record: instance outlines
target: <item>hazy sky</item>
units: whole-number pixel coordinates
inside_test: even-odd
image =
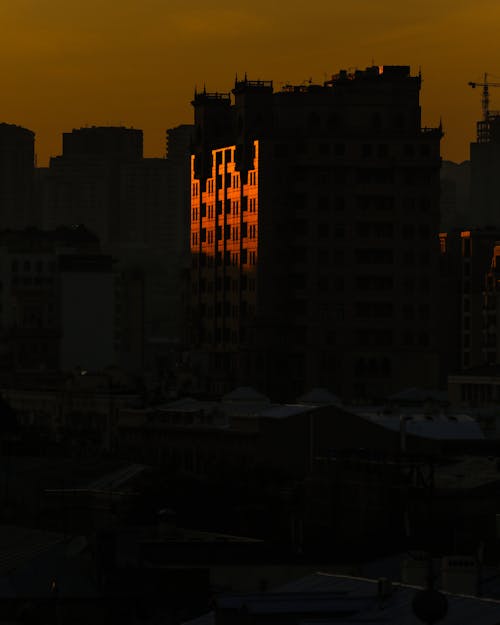
[[[83,125],[124,124],[144,129],[146,156],[164,155],[164,129],[192,120],[191,100],[195,84],[211,91],[230,91],[236,72],[252,79],[273,79],[276,89],[284,82],[300,83],[310,78],[319,83],[342,68],[364,68],[372,64],[410,64],[414,74],[421,68],[423,76],[421,99],[424,125],[437,125],[441,116],[446,134],[442,144],[443,157],[460,161],[468,158],[468,145],[475,135],[475,121],[481,117],[481,92],[466,86],[469,80],[481,81],[484,71],[500,82],[500,48],[498,44],[499,0],[356,0],[341,3],[336,0],[252,0],[120,0],[0,0],[0,72],[2,78],[0,120],[23,125],[37,132],[38,165],[46,165],[48,157],[61,152],[61,133]],[[491,108],[500,109],[500,89],[491,89]]]

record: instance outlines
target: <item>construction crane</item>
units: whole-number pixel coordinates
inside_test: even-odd
[[[473,88],[479,87],[483,87],[482,95],[482,103],[483,121],[488,122],[491,113],[489,109],[489,87],[500,87],[500,83],[488,82],[488,75],[486,72],[484,75],[484,82],[481,83],[477,82],[470,82],[467,84]]]

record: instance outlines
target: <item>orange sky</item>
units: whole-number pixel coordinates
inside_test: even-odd
[[[144,129],[146,156],[164,155],[164,129],[192,121],[191,101],[194,84],[211,90],[230,91],[236,71],[253,79],[273,79],[276,89],[284,82],[300,83],[311,78],[318,83],[341,68],[363,68],[372,64],[410,64],[415,74],[421,66],[423,76],[422,101],[424,125],[437,125],[441,115],[445,132],[441,150],[444,158],[460,161],[468,158],[468,145],[475,135],[475,121],[481,116],[481,93],[467,86],[468,80],[480,81],[485,70],[500,83],[500,48],[497,44],[500,7],[498,0],[355,0],[340,3],[335,0],[232,0],[120,0],[0,0],[0,71],[2,78],[0,121],[24,125],[37,133],[38,165],[46,165],[49,156],[61,152],[61,132],[85,125],[123,124]],[[500,110],[500,89],[491,89],[491,108]]]

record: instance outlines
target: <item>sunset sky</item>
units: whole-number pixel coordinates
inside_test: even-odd
[[[475,121],[481,117],[481,92],[467,86],[468,81],[481,81],[484,72],[490,72],[490,80],[500,82],[500,48],[498,44],[499,0],[353,0],[341,3],[335,0],[256,0],[250,1],[204,0],[0,0],[2,35],[0,39],[0,70],[2,78],[0,121],[20,124],[36,131],[38,164],[47,165],[48,157],[61,152],[61,133],[85,125],[123,124],[144,129],[146,157],[164,155],[165,128],[192,121],[191,100],[195,84],[214,92],[231,90],[236,72],[252,79],[272,79],[276,89],[283,83],[321,82],[339,69],[388,64],[410,64],[414,74],[421,68],[423,76],[421,99],[424,125],[437,125],[442,117],[445,134],[442,146],[442,157],[458,161],[468,158],[468,146],[475,134]],[[500,109],[500,89],[491,89],[491,109]]]

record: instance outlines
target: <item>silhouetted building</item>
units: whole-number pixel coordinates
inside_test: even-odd
[[[500,226],[500,187],[499,183],[500,163],[500,115],[490,115],[488,120],[477,122],[477,141],[470,144],[471,179],[470,216],[469,227]]]
[[[80,367],[64,372],[25,372],[15,375],[2,375],[1,387],[3,395],[14,409],[23,432],[42,432],[46,440],[53,442],[64,442],[69,448],[74,447],[80,455],[94,455],[98,449],[114,450],[115,446],[117,418],[121,409],[135,405],[140,399],[135,383],[120,370],[110,367],[103,371],[97,372],[89,371]]]
[[[77,129],[63,135],[63,155],[50,158],[50,167],[45,178],[42,206],[44,228],[50,229],[63,225],[83,224],[98,236],[104,247],[119,240],[123,226],[121,218],[121,178],[122,166],[127,163],[136,163],[142,159],[142,131],[123,127],[91,127]]]
[[[463,229],[470,228],[474,223],[474,216],[470,210],[470,173],[471,165],[470,161],[465,161],[459,164],[449,161],[443,161],[441,171],[441,194],[440,198],[441,230],[446,231],[458,228]]]
[[[115,334],[114,278],[110,257],[102,254],[95,236],[82,227],[43,231],[36,229],[17,231],[4,231],[0,233],[0,267],[1,295],[0,366],[3,371],[39,371],[71,369],[77,365],[90,369],[114,364]]]
[[[189,267],[189,233],[190,221],[189,217],[190,199],[190,155],[194,125],[185,124],[167,130],[166,157],[169,164],[169,211],[172,221],[170,231],[172,248],[176,246],[185,267]]]
[[[16,229],[39,225],[39,218],[34,199],[34,168],[35,164],[34,141],[35,136],[32,131],[16,125],[0,123],[0,229]]]
[[[491,318],[492,312],[485,311],[485,279],[491,267],[491,261],[496,241],[500,239],[500,230],[493,228],[485,228],[462,231],[456,230],[441,234],[442,262],[441,268],[442,282],[442,346],[448,355],[447,364],[448,374],[482,365],[488,362],[487,349],[484,343],[485,338],[485,315]]]
[[[408,66],[373,67],[350,74],[344,70],[322,85],[288,86],[275,93],[271,81],[235,81],[233,104],[230,94],[198,92],[194,99],[195,118],[191,196],[192,322],[193,367],[198,367],[203,383],[213,390],[248,382],[276,397],[292,397],[297,391],[316,386],[332,387],[344,397],[383,396],[407,386],[436,387],[439,376],[438,339],[439,187],[441,128],[422,129],[419,101],[420,77],[412,77]]]
[[[180,349],[182,333],[184,288],[181,276],[185,272],[189,256],[189,168],[190,126],[184,126],[169,131],[169,158],[142,158],[142,131],[123,127],[100,127],[82,128],[63,135],[63,154],[51,160],[49,169],[39,176],[42,192],[45,229],[61,225],[83,224],[99,237],[102,250],[117,259],[116,270],[120,295],[119,315],[122,330],[118,360],[127,370],[139,374],[154,374],[173,365],[172,351]]]
[[[66,371],[79,367],[84,369],[98,371],[117,363],[117,348],[119,344],[119,337],[116,325],[115,280],[111,257],[102,254],[94,255],[65,254],[58,257],[58,271],[60,310],[60,325],[61,333],[59,366],[61,370]]]

